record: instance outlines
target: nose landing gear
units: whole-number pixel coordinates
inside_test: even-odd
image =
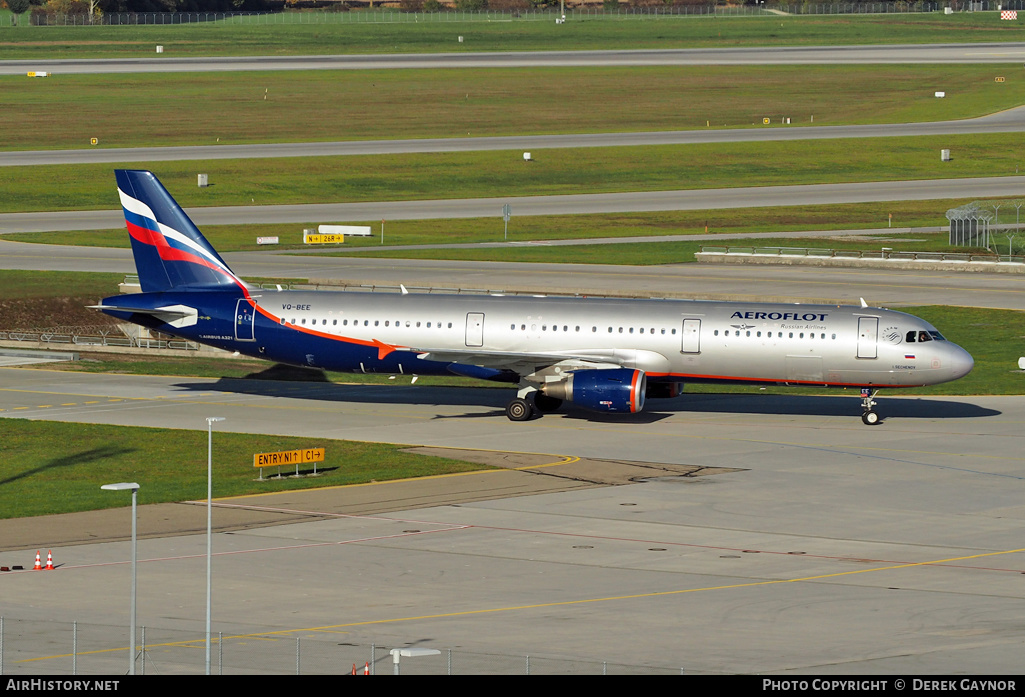
[[[872,390],[869,388],[862,388],[861,392],[862,398],[862,408],[863,406],[862,420],[865,425],[877,425],[880,421],[879,414],[872,409],[877,403],[873,400],[877,393],[878,395],[878,390]]]

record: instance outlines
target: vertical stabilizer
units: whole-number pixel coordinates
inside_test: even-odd
[[[172,197],[151,172],[138,170],[115,170],[118,189],[142,290],[146,292],[198,289],[245,289],[244,284],[229,268]]]

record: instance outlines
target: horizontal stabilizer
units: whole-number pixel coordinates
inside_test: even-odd
[[[110,314],[114,312],[141,314],[152,316],[166,324],[176,327],[183,327],[192,326],[197,323],[198,311],[194,308],[182,305],[175,305],[156,308],[148,308],[117,305],[100,305],[86,306],[90,309],[97,309]]]

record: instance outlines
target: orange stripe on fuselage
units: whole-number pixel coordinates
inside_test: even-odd
[[[382,360],[384,357],[397,350],[397,346],[387,344],[376,339],[371,341],[339,336],[300,326],[286,322],[283,326],[296,330],[303,333],[335,341],[352,344],[370,347],[376,347],[378,350],[378,360]],[[257,304],[254,304],[255,310],[269,319],[280,326],[282,318],[274,315]]]

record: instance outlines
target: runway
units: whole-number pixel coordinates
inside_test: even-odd
[[[313,504],[294,494],[227,502],[231,506],[302,510],[317,520],[216,535],[214,630],[270,643],[275,650],[256,667],[228,644],[226,672],[289,672],[295,637],[347,667],[350,655],[367,647],[427,647],[513,658],[526,655],[564,669],[573,660],[605,660],[649,673],[683,669],[689,674],[1013,674],[1020,671],[1025,517],[1022,443],[1025,402],[1020,397],[882,398],[883,426],[868,428],[859,423],[857,398],[701,395],[650,405],[650,411],[618,420],[573,410],[525,423],[511,423],[500,412],[507,391],[404,386],[366,387],[75,374],[5,368],[0,400],[1,417],[201,428],[206,414],[227,417],[219,428],[242,432],[281,432],[313,438],[349,438],[548,453],[556,464],[567,455],[730,469],[703,477],[657,476],[621,486],[591,487],[354,516],[345,512],[346,489]],[[0,580],[11,597],[46,597],[46,603],[20,604],[13,613],[20,623],[77,619],[81,626],[105,625],[113,638],[125,632],[111,621],[124,613],[128,544],[100,541],[58,549],[61,569],[43,574],[4,574]],[[202,534],[140,542],[140,621],[155,636],[202,637]],[[27,665],[8,660],[7,672],[65,670],[67,656]],[[110,672],[125,660],[121,651],[90,659]],[[555,465],[521,477],[559,477]]]
[[[1025,42],[996,43],[806,47],[741,47],[721,48],[512,52],[481,52],[417,54],[279,56],[176,58],[168,57],[89,59],[12,60],[0,61],[0,75],[16,75],[31,71],[44,71],[56,74],[108,74],[150,72],[197,72],[273,70],[328,70],[498,68],[700,65],[786,65],[931,63],[944,64],[978,63],[983,64],[1020,63],[1025,57]]]
[[[804,185],[566,195],[408,201],[187,208],[186,212],[197,226],[287,223],[329,223],[333,222],[454,218],[499,218],[504,204],[510,204],[513,216],[567,215],[685,210],[718,210],[770,206],[822,205],[887,201],[929,200],[955,198],[967,200],[990,197],[1015,197],[1025,186],[1025,176],[994,177]],[[123,227],[123,211],[104,210],[0,214],[0,233],[110,229]]]
[[[1010,133],[1025,131],[1025,106],[981,117],[961,120],[913,123],[830,126],[802,126],[625,133],[599,133],[465,138],[437,138],[264,144],[18,151],[0,152],[0,167],[73,164],[118,163],[293,157],[308,157],[511,150],[535,152],[547,149],[606,147],[629,147],[717,143],[813,140],[844,138],[865,138]]]

